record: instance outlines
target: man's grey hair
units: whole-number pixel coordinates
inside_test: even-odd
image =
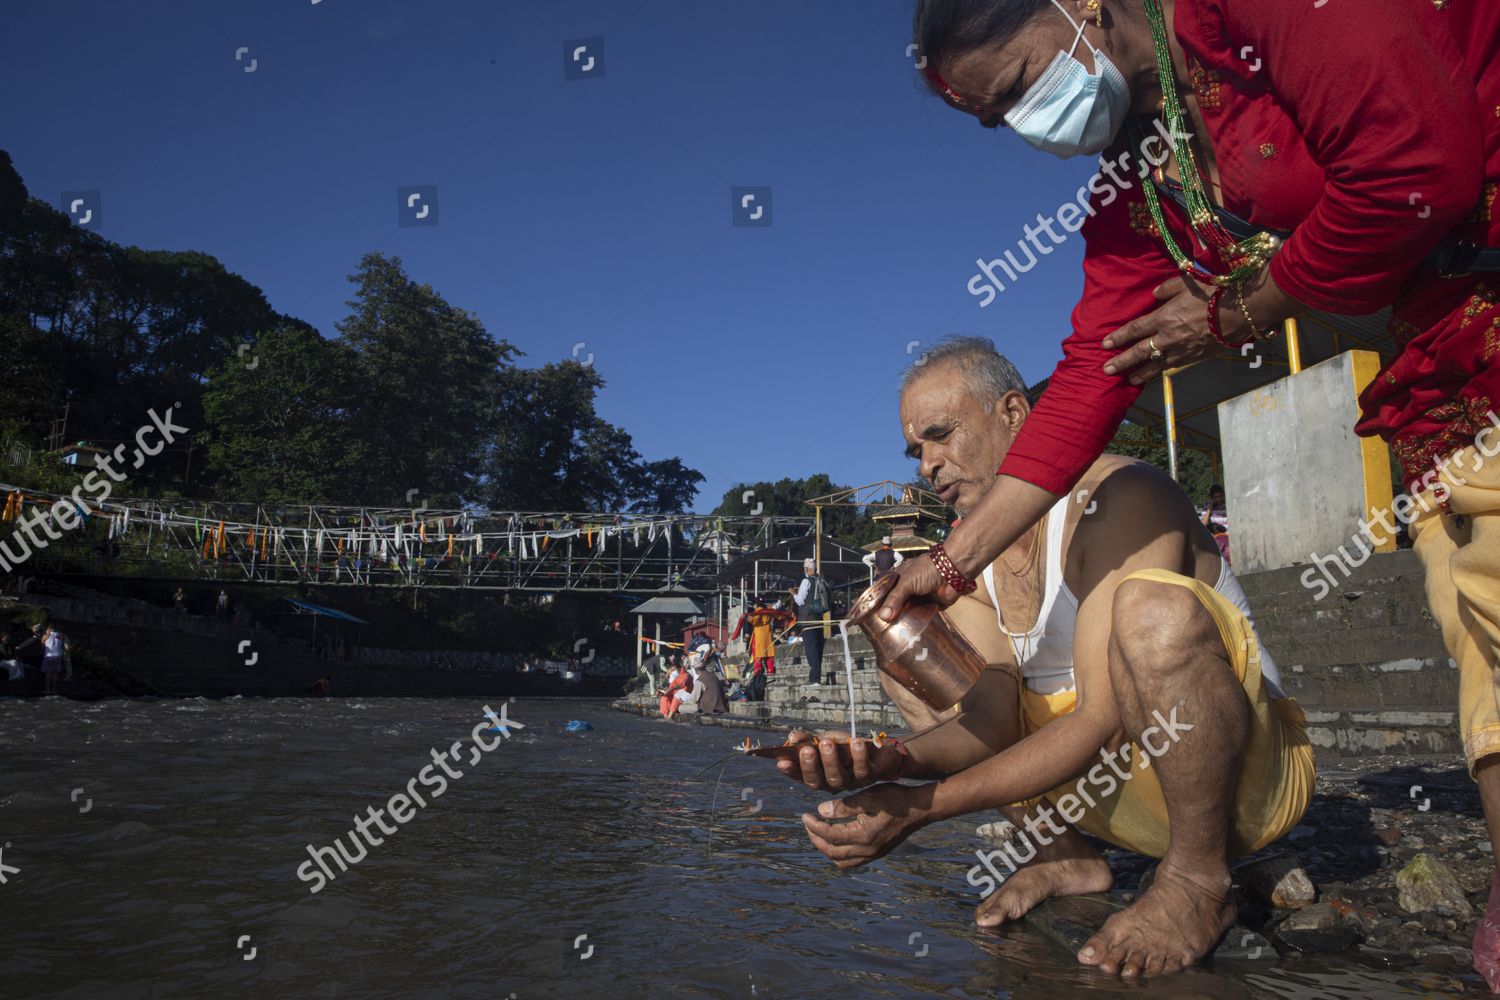
[[[1018,392],[1031,403],[1031,397],[1027,385],[1012,362],[997,351],[989,338],[974,336],[953,336],[942,339],[908,368],[903,376],[900,388],[902,394],[922,376],[940,366],[947,365],[965,382],[971,394],[978,398],[986,413],[991,412],[998,401],[1010,392]]]

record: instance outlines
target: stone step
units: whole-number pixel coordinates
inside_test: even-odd
[[[1452,661],[1445,655],[1441,657],[1408,658],[1376,664],[1348,663],[1312,667],[1304,664],[1281,664],[1283,686],[1287,694],[1295,698],[1305,709],[1333,705],[1362,709],[1398,709],[1404,707],[1418,709],[1450,710],[1456,705],[1458,696],[1458,672]]]
[[[1359,664],[1374,666],[1386,663],[1401,663],[1412,660],[1425,661],[1446,660],[1446,652],[1441,642],[1424,637],[1390,636],[1383,642],[1345,632],[1306,637],[1293,642],[1277,641],[1276,637],[1262,632],[1262,638],[1278,665],[1298,664],[1308,669]]]
[[[1348,632],[1359,633],[1360,637],[1378,642],[1386,638],[1428,638],[1440,642],[1439,630],[1427,610],[1424,597],[1421,593],[1402,594],[1365,594],[1359,601],[1341,601],[1335,606],[1330,599],[1322,604],[1278,605],[1252,599],[1253,618],[1262,635],[1268,642],[1295,643],[1308,638]]]
[[[1348,590],[1379,590],[1383,592],[1421,592],[1423,575],[1420,561],[1412,550],[1375,554],[1346,578],[1337,568],[1329,568],[1339,585],[1324,600],[1332,600],[1333,594]],[[1292,597],[1298,600],[1312,600],[1317,588],[1309,588],[1300,581],[1308,569],[1316,569],[1310,563],[1271,571],[1240,575],[1239,579],[1253,606],[1260,600],[1275,600],[1280,597]]]
[[[1448,754],[1462,758],[1463,748],[1457,725],[1457,713],[1453,710],[1418,711],[1407,709],[1372,710],[1361,708],[1321,708],[1307,711],[1309,740],[1318,756],[1347,756],[1384,753],[1415,754]]]

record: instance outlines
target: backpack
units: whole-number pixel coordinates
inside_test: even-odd
[[[766,688],[766,675],[760,671],[756,671],[751,678],[744,686],[746,700],[757,702],[764,701]]]
[[[820,617],[831,609],[831,603],[829,591],[823,576],[819,575],[812,578],[812,584],[807,607],[808,613],[815,617]]]

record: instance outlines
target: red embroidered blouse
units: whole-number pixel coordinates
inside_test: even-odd
[[[1189,59],[1192,80],[1218,165],[1224,206],[1261,227],[1294,231],[1270,265],[1280,289],[1315,309],[1358,316],[1395,304],[1391,327],[1399,352],[1363,396],[1359,432],[1387,437],[1413,479],[1433,460],[1470,443],[1500,392],[1500,318],[1492,288],[1500,288],[1500,277],[1448,279],[1418,265],[1432,248],[1455,237],[1500,246],[1493,206],[1500,166],[1500,5],[1487,0],[1177,0],[1172,26]],[[1126,191],[1100,186],[1085,226],[1084,292],[1072,315],[1073,332],[1047,389],[999,470],[1058,494],[1065,493],[1108,443],[1139,392],[1124,377],[1104,375],[1103,336],[1155,308],[1152,289],[1179,274],[1147,212],[1132,151]],[[1163,209],[1180,248],[1197,248],[1175,203],[1163,198]],[[1104,156],[1115,161],[1129,148],[1123,136]],[[1224,264],[1203,252],[1198,261],[1221,274]]]

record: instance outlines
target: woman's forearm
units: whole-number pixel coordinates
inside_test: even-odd
[[[1232,289],[1220,299],[1220,316],[1221,330],[1229,342],[1237,344],[1249,341],[1254,333],[1266,336],[1287,319],[1294,318],[1308,311],[1309,307],[1283,292],[1272,278],[1270,267],[1265,267],[1242,288],[1244,309]],[[1249,324],[1252,318],[1254,323],[1254,331]]]
[[[1058,498],[1029,482],[1000,474],[975,508],[964,516],[959,526],[953,530],[943,544],[944,550],[957,569],[968,579],[974,579],[1029,528],[1040,520]]]

